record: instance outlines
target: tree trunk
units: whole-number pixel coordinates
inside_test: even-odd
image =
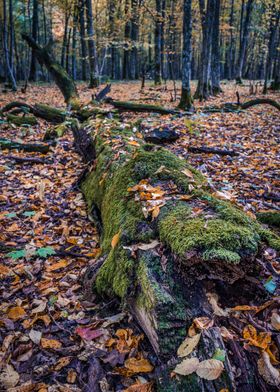
[[[21,36],[26,40],[28,44],[33,50],[36,57],[38,61],[41,65],[45,65],[49,72],[50,72],[59,88],[64,96],[65,102],[73,108],[78,108],[80,105],[79,96],[75,85],[73,80],[59,63],[57,63],[51,51],[51,42],[44,47],[39,46],[32,38],[25,34]]]
[[[95,43],[94,32],[93,16],[92,7],[92,1],[90,0],[86,0],[86,4],[87,26],[87,33],[89,61],[90,71],[90,77],[89,88],[91,88],[98,87],[99,83],[99,70],[98,65],[97,52]]]
[[[32,24],[32,32],[31,36],[35,43],[36,41],[37,43],[39,18],[38,15],[38,0],[33,0],[33,5]],[[29,79],[31,81],[36,81],[37,79],[37,71],[36,56],[35,51],[32,47],[30,68]]]
[[[138,51],[139,28],[139,5],[138,0],[131,0],[131,35],[132,49],[130,55],[130,60],[131,78],[134,79],[138,79],[139,77]]]
[[[212,56],[211,60],[212,62],[211,66],[211,70],[212,92],[214,96],[222,92],[220,84],[220,68],[221,64],[220,59],[220,10],[221,4],[220,0],[215,0],[215,5],[213,25],[212,49]]]
[[[130,6],[130,0],[126,0],[125,3],[125,11],[124,9],[125,15],[125,19],[126,19],[125,23],[124,34],[124,44],[123,63],[123,67],[122,71],[123,71],[122,75],[123,79],[128,79],[131,77],[129,64],[130,52],[131,52],[129,48],[130,46],[129,42],[130,38],[131,23]]]
[[[192,0],[184,0],[183,19],[183,38],[182,61],[182,83],[181,98],[180,102],[179,107],[183,109],[190,109],[192,106],[192,100],[190,80],[191,80],[191,68],[192,46]]]
[[[87,48],[85,38],[85,28],[84,9],[84,2],[85,1],[81,0],[80,5],[79,20],[80,32],[81,52],[81,60],[82,80],[87,80],[87,63],[86,59],[87,53]]]
[[[213,22],[215,6],[215,0],[207,0],[207,6],[205,11],[205,0],[199,0],[202,29],[202,48],[200,62],[200,67],[199,74],[198,83],[195,95],[195,98],[201,100],[208,99],[211,92],[210,89],[210,78],[211,56],[212,36],[213,26]]]
[[[5,59],[6,71],[6,75],[8,78],[11,85],[13,91],[17,91],[17,86],[16,81],[12,67],[10,63],[10,59],[8,46],[8,42],[7,21],[7,7],[6,0],[3,0],[3,47]]]
[[[271,70],[273,62],[273,58],[275,54],[275,47],[277,34],[277,30],[279,25],[280,15],[280,11],[273,13],[271,18],[270,27],[270,32],[269,39],[267,56],[265,68],[265,79],[263,93],[266,94],[268,89],[268,84],[269,80],[271,77]]]
[[[155,25],[154,42],[154,46],[155,50],[154,55],[155,61],[154,59],[155,64],[154,69],[155,67],[154,74],[154,79],[155,85],[160,85],[161,83],[161,44],[162,20],[161,22],[162,16],[162,0],[156,0],[156,10]]]
[[[243,30],[243,33],[241,38],[239,54],[238,62],[237,67],[237,71],[236,82],[238,83],[242,83],[242,74],[244,66],[246,51],[248,44],[249,36],[250,32],[250,28],[251,14],[253,9],[254,1],[255,0],[248,0],[247,6],[246,9],[246,16],[244,21],[242,24],[243,29],[241,27],[241,31]]]

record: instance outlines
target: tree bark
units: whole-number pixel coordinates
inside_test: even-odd
[[[182,82],[181,97],[179,107],[183,109],[190,109],[192,106],[192,102],[191,87],[190,83],[191,79],[191,69],[192,47],[192,0],[184,0],[183,19],[183,38],[182,61]]]
[[[211,62],[212,60],[211,69],[212,95],[216,95],[222,92],[220,84],[220,65],[221,67],[220,58],[220,12],[221,4],[220,0],[215,0],[214,18],[213,23],[212,49],[212,55]]]
[[[10,63],[9,51],[8,46],[8,40],[7,19],[7,7],[6,0],[3,0],[3,47],[5,60],[6,70],[6,75],[10,81],[11,85],[13,91],[17,91],[17,86],[16,81],[12,67]]]
[[[237,71],[236,82],[238,83],[242,83],[242,74],[244,66],[246,51],[248,44],[249,37],[250,31],[251,13],[252,13],[254,2],[254,0],[248,0],[246,8],[246,15],[245,19],[243,23],[243,29],[241,27],[241,33],[243,31],[242,37],[240,43],[239,55],[237,67]]]
[[[39,19],[38,16],[38,0],[33,0],[33,5],[32,24],[32,33],[31,35],[34,42],[37,42],[38,30]],[[37,70],[36,57],[35,50],[36,49],[32,48],[31,55],[31,60],[29,78],[30,81],[36,81],[37,79]]]
[[[89,88],[91,88],[98,87],[99,83],[99,71],[97,53],[94,35],[95,35],[94,28],[93,18],[92,5],[92,1],[90,0],[86,0],[86,5],[87,27],[87,33],[89,61],[90,71],[90,77]]]
[[[162,72],[161,65],[161,39],[162,39],[161,35],[162,29],[161,30],[162,21],[161,23],[162,13],[162,0],[156,0],[156,11],[155,24],[154,45],[155,51],[154,55],[155,61],[154,59],[155,64],[154,69],[155,67],[154,76],[155,85],[160,85],[161,83],[161,70]]]
[[[21,35],[27,42],[29,46],[33,49],[38,61],[41,65],[45,65],[48,70],[52,75],[57,85],[61,91],[64,97],[66,103],[73,108],[77,108],[80,106],[79,97],[75,84],[73,80],[59,63],[55,59],[51,51],[51,42],[44,47],[39,46],[32,38],[25,34]]]

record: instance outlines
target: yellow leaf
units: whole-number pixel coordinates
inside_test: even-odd
[[[177,351],[177,355],[180,357],[184,357],[189,355],[195,348],[198,344],[200,340],[201,334],[197,334],[192,337],[187,337],[182,343],[179,347]]]
[[[7,314],[8,318],[14,320],[18,320],[24,317],[26,314],[25,310],[21,307],[19,306],[15,306],[17,307],[10,308]]]
[[[252,325],[248,325],[244,328],[243,333],[243,335],[244,339],[248,340],[250,345],[261,348],[265,350],[266,350],[271,343],[271,334],[266,332],[260,332],[258,335],[256,330]]]
[[[50,348],[57,349],[62,347],[62,343],[57,340],[53,339],[49,339],[43,338],[41,340],[41,346],[46,349]]]
[[[209,380],[214,380],[218,378],[221,374],[224,368],[223,362],[220,361],[216,359],[210,359],[200,362],[196,371],[197,375],[202,378],[211,381]]]
[[[153,369],[153,367],[150,362],[146,359],[142,358],[143,359],[130,358],[125,361],[125,366],[126,368],[134,373],[142,373],[151,372]]]
[[[113,236],[111,243],[112,248],[114,249],[117,245],[119,243],[120,237],[120,232],[119,232]]]
[[[126,142],[131,145],[139,147],[141,145],[136,141],[133,140],[131,141]]]
[[[160,209],[159,206],[155,206],[152,211],[152,218],[153,220],[158,217],[159,213],[160,213]]]

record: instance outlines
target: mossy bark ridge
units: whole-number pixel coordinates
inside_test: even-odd
[[[101,244],[102,250],[102,261],[90,276],[93,282],[93,290],[104,296],[117,296],[129,307],[148,337],[159,359],[165,363],[172,358],[186,334],[186,327],[190,326],[194,317],[205,316],[212,317],[212,310],[206,295],[207,291],[222,290],[233,306],[237,289],[244,278],[259,276],[261,266],[256,261],[260,254],[264,241],[279,249],[280,245],[279,238],[265,229],[249,216],[229,203],[218,199],[211,193],[203,176],[184,161],[165,149],[144,143],[143,139],[135,136],[132,125],[108,120],[89,120],[86,125],[87,134],[91,131],[95,152],[93,167],[83,178],[81,187],[90,209],[102,224]],[[173,380],[163,375],[168,373],[168,366],[163,365],[162,372],[157,376],[159,390],[184,390],[201,391],[205,386],[209,392],[226,388],[234,390],[231,371],[235,359],[226,357],[225,372],[217,381],[205,381],[194,375]],[[197,353],[200,359],[210,359],[217,348],[226,349],[218,329],[212,328],[203,333]],[[256,297],[265,297],[265,291],[258,286],[253,291]],[[256,376],[248,390],[253,391],[258,381]],[[252,287],[245,279],[242,284]]]

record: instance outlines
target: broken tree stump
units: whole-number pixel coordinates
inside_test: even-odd
[[[124,127],[114,121],[110,130],[107,122],[97,127],[94,120],[89,120],[84,131],[88,137],[92,136],[95,160],[81,181],[81,187],[89,207],[102,228],[101,240],[102,254],[96,265],[85,275],[85,285],[100,295],[107,297],[119,297],[124,306],[128,307],[146,334],[159,360],[159,365],[156,371],[157,391],[203,391],[216,392],[223,389],[253,392],[262,384],[262,391],[277,391],[265,382],[256,371],[256,364],[241,346],[244,367],[238,370],[242,375],[236,376],[238,360],[228,348],[227,341],[222,338],[219,323],[226,322],[226,314],[215,316],[217,325],[203,331],[198,345],[193,353],[200,361],[212,358],[218,349],[225,354],[222,375],[216,380],[205,380],[195,374],[185,377],[177,376],[171,379],[169,375],[177,360],[175,352],[186,336],[186,332],[196,317],[208,317],[213,320],[213,299],[219,293],[233,306],[239,304],[241,292],[245,292],[245,301],[253,300],[260,301],[267,299],[267,294],[262,285],[256,283],[265,266],[258,261],[262,258],[264,244],[280,250],[279,237],[264,228],[256,221],[230,203],[218,199],[212,194],[203,176],[185,162],[166,150],[146,143],[136,137],[132,126]],[[252,373],[249,384],[243,384],[244,370]],[[84,132],[81,126],[79,132]]]

